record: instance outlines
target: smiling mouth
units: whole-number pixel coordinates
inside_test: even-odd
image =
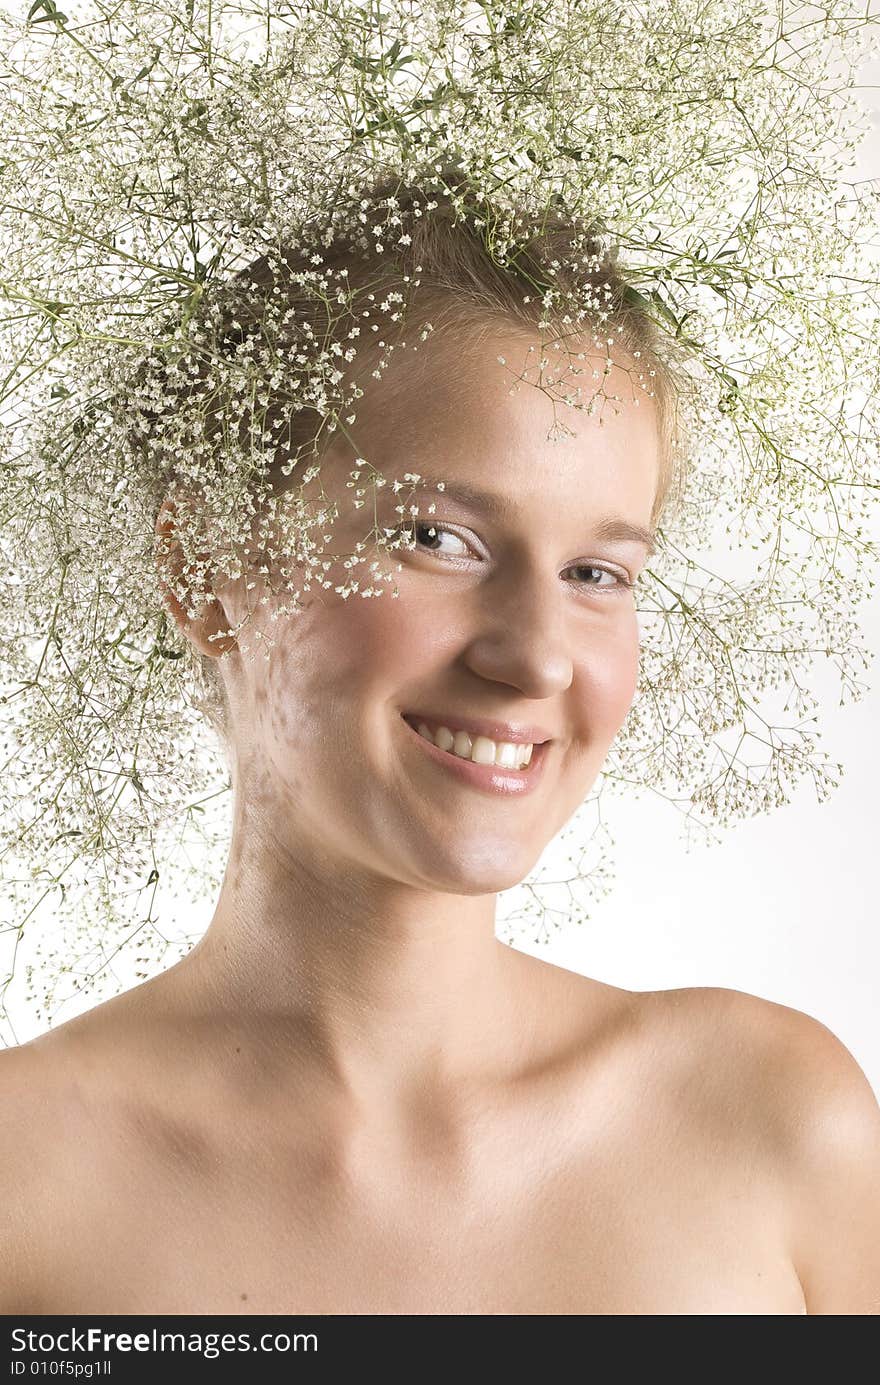
[[[446,754],[486,768],[520,771],[527,769],[537,746],[542,742],[525,744],[501,741],[482,734],[462,729],[452,729],[443,723],[433,723],[414,714],[404,713],[403,718],[420,737]],[[479,740],[478,758],[472,758],[472,751]]]
[[[538,783],[551,741],[535,743],[529,763],[523,767],[509,767],[495,763],[483,764],[474,761],[468,756],[456,754],[452,749],[446,750],[437,745],[434,741],[421,734],[408,714],[401,713],[401,718],[419,741],[425,753],[437,764],[447,770],[462,782],[491,793],[512,794],[523,794],[533,789]]]

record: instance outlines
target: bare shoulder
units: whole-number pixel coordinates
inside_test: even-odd
[[[646,1013],[653,1015],[674,1046],[693,1055],[685,1064],[693,1084],[713,1094],[733,1112],[750,1113],[762,1141],[779,1170],[791,1258],[803,1288],[808,1314],[862,1315],[880,1313],[880,1104],[862,1068],[844,1042],[822,1021],[792,1007],[733,989],[706,987],[643,994]]]
[[[5,1171],[19,1164],[22,1177],[29,1168],[38,1176],[44,1158],[48,1157],[42,1134],[44,1123],[54,1123],[59,1136],[63,1133],[57,1126],[58,1119],[63,1119],[64,1098],[69,1092],[65,1046],[53,1035],[46,1035],[18,1046],[0,1050],[0,1153]]]
[[[70,1114],[60,1062],[60,1045],[41,1041],[0,1050],[0,1173],[4,1189],[0,1201],[0,1242],[2,1248],[0,1279],[0,1313],[29,1311],[40,1272],[36,1247],[43,1242],[42,1222],[51,1216],[50,1205],[57,1151],[71,1135]]]
[[[110,1036],[97,1037],[101,1011],[111,1012],[109,1002],[22,1044],[0,1050],[0,1175],[3,1185],[0,1208],[0,1313],[41,1311],[47,1272],[60,1231],[75,1214],[97,1172],[106,1123],[101,1120],[107,1103],[104,1098],[112,1035],[120,1033],[118,1024],[111,1025]]]
[[[656,1027],[668,1040],[693,1050],[695,1058],[718,1058],[723,1051],[727,1060],[727,1071],[734,1079],[760,1076],[781,1115],[792,1114],[792,1105],[803,1114],[803,1103],[812,1104],[844,1086],[866,1098],[868,1109],[878,1106],[868,1080],[852,1053],[824,1023],[801,1010],[746,992],[724,987],[689,987],[662,991],[632,993],[643,1022]]]
[[[191,1060],[192,1046],[178,1046],[175,1026],[187,1027],[169,1004],[161,986],[144,984],[98,1005],[18,1047],[0,1049],[0,1232],[0,1314],[53,1312],[66,1293],[66,1277],[76,1276],[80,1265],[99,1264],[108,1229],[123,1237],[126,1218],[141,1226],[150,1209],[151,1177],[162,1160],[161,1173],[178,1168],[181,1159],[203,1150],[200,1110],[189,1120],[188,1109],[204,1099],[204,1069]]]

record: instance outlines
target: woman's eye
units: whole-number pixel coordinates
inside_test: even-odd
[[[461,538],[451,530],[441,526],[425,522],[415,522],[402,526],[403,530],[414,536],[416,543],[418,547],[428,547],[429,552],[436,553],[440,556],[444,556],[443,551],[435,546],[440,535],[447,535],[455,539],[466,548],[467,546]],[[427,543],[418,543],[418,536],[421,532],[428,536]],[[454,554],[449,556],[459,556]]]
[[[452,530],[440,525],[424,522],[412,522],[401,527],[401,532],[406,532],[413,536],[415,545],[441,557],[458,555],[445,553],[438,545],[442,535],[451,537],[467,548],[464,540]],[[628,591],[635,585],[626,575],[600,565],[577,564],[568,570],[575,572],[597,574],[613,580],[601,584],[597,581],[580,580],[579,585],[602,592]],[[420,540],[421,533],[427,536],[425,540]]]
[[[577,571],[603,575],[613,579],[612,583],[600,586],[595,582],[582,582],[581,585],[593,587],[598,590],[605,590],[612,591],[618,589],[628,590],[635,584],[625,575],[614,570],[600,566],[580,564],[575,566],[571,571]]]

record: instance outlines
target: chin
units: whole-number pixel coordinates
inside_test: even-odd
[[[490,842],[483,840],[476,843],[471,851],[464,847],[457,853],[451,843],[442,861],[435,856],[430,863],[425,862],[421,874],[442,890],[467,897],[498,893],[513,888],[524,880],[540,858],[540,853],[532,860],[527,860],[518,852],[516,861],[510,859],[510,840],[496,844],[504,849],[492,854]]]

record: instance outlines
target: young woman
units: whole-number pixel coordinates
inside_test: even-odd
[[[622,398],[617,413],[565,417],[575,435],[561,449],[546,440],[554,409],[540,389],[505,390],[501,363],[527,359],[538,333],[498,315],[427,342],[370,387],[358,410],[357,449],[389,477],[418,473],[435,510],[411,525],[412,548],[399,551],[398,599],[363,600],[316,592],[298,618],[278,623],[270,661],[209,640],[242,615],[243,581],[221,586],[198,620],[166,598],[187,639],[222,671],[236,796],[230,857],[212,921],[199,945],[168,971],[1,1057],[3,1199],[1,1308],[8,1313],[635,1314],[868,1314],[880,1311],[880,1111],[858,1063],[822,1023],[786,1006],[720,987],[637,993],[560,969],[500,943],[493,934],[497,893],[522,880],[589,792],[636,693],[640,641],[632,586],[647,560],[667,478],[660,404],[629,386],[632,357],[617,346],[608,387]],[[325,454],[320,484],[340,506],[333,547],[350,553],[366,525],[346,485],[355,452],[340,438]],[[400,525],[390,487],[380,493],[380,522]],[[175,509],[169,500],[157,515],[157,532],[174,536]]]

